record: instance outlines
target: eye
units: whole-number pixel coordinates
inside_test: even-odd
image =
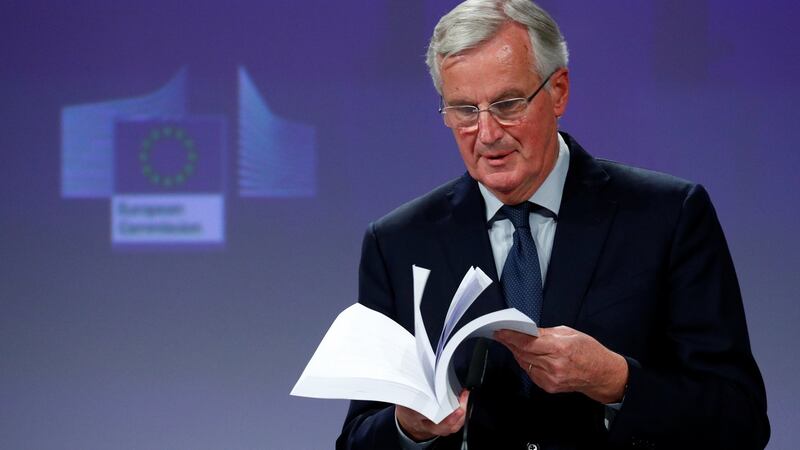
[[[526,107],[527,103],[526,99],[522,98],[516,98],[502,101],[494,103],[491,107],[496,113],[502,115],[515,114],[523,111]]]
[[[465,105],[460,106],[451,106],[446,108],[446,111],[455,115],[459,117],[469,117],[473,115],[477,112],[477,108],[473,106]]]

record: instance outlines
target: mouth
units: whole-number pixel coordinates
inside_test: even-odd
[[[485,159],[488,164],[492,166],[498,166],[503,164],[507,161],[508,157],[515,152],[512,150],[505,150],[501,151],[496,151],[486,152],[480,155],[484,159]]]

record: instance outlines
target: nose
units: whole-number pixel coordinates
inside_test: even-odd
[[[503,136],[505,132],[503,128],[489,111],[480,111],[478,119],[478,138],[483,145],[490,145],[500,140]]]

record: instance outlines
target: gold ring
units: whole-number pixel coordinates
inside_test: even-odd
[[[530,374],[532,367],[532,363],[529,363],[528,370],[527,368],[527,373]]]

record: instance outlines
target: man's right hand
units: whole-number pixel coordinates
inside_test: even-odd
[[[463,390],[459,397],[460,407],[440,422],[436,424],[417,412],[408,408],[398,405],[396,407],[396,418],[403,432],[409,437],[416,441],[420,442],[432,439],[438,436],[446,436],[459,431],[462,427],[464,423],[466,414],[466,407],[469,394],[469,390]]]

